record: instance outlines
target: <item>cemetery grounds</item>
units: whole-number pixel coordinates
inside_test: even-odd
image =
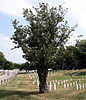
[[[41,94],[39,92],[39,86],[38,88],[39,83],[37,73],[21,74],[23,73],[19,74],[8,82],[4,83],[5,84],[0,85],[0,100],[86,100],[86,71],[85,69],[83,70],[67,70],[61,71],[63,70],[50,72],[49,71],[47,79],[47,83],[49,88],[49,92]]]

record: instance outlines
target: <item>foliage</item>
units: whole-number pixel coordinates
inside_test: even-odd
[[[17,69],[20,69],[21,64],[14,63],[14,67]]]
[[[77,65],[77,62],[75,52],[76,48],[73,46],[68,46],[66,47],[65,58],[65,66],[66,68],[64,69],[70,69],[68,70],[75,69],[76,69]]]
[[[57,51],[57,55],[55,59],[56,65],[55,67],[54,65],[54,69],[70,69],[68,70],[73,69],[82,69],[86,68],[86,40],[82,40],[80,41],[80,40],[75,42],[77,43],[73,46],[74,45],[63,47],[65,46],[61,46]]]
[[[21,63],[20,70],[24,70],[22,69],[26,70],[27,73],[29,69],[29,63],[27,62],[22,64]]]
[[[36,66],[34,62],[29,63],[27,62],[23,63],[20,65],[20,70],[25,70],[26,72],[27,74],[29,70],[36,70]]]
[[[65,59],[66,54],[65,53],[66,51],[63,45],[62,46],[61,45],[57,51],[55,61],[56,62],[55,69],[64,69],[64,65]]]
[[[3,53],[1,51],[0,53],[0,69],[4,68],[3,67],[3,64],[6,60]]]
[[[3,69],[6,70],[6,69],[9,70],[13,70],[14,68],[14,67],[13,63],[9,61],[5,61],[4,64],[4,65]]]
[[[46,91],[45,86],[46,88],[46,79],[48,72],[48,68],[51,66],[56,54],[57,50],[59,46],[66,43],[68,38],[69,38],[71,33],[76,28],[76,24],[74,27],[69,27],[67,24],[68,22],[64,20],[65,15],[67,11],[67,9],[63,9],[62,5],[59,5],[59,8],[55,7],[52,6],[51,9],[47,3],[39,3],[39,7],[33,7],[35,13],[30,9],[24,9],[23,12],[23,16],[25,19],[29,24],[27,26],[19,25],[19,22],[16,20],[15,19],[12,23],[14,27],[15,31],[14,34],[11,39],[14,41],[12,42],[18,45],[13,48],[17,48],[21,47],[24,54],[23,57],[30,62],[34,62],[36,66],[39,77],[40,85],[40,92],[44,92]]]
[[[29,22],[29,25],[23,27],[22,25],[18,26],[19,21],[18,23],[15,19],[13,22],[12,21],[15,30],[14,34],[11,39],[13,39],[15,44],[17,44],[17,46],[15,46],[15,48],[20,47],[22,48],[23,52],[25,55],[23,56],[26,60],[31,61],[35,61],[33,62],[39,63],[41,59],[41,61],[45,60],[46,66],[47,67],[49,66],[54,54],[55,54],[56,51],[58,46],[66,42],[67,39],[72,31],[74,31],[74,28],[76,27],[69,28],[71,27],[67,26],[67,21],[64,21],[64,17],[66,10],[63,9],[61,5],[60,5],[58,9],[53,7],[50,10],[48,4],[41,3],[43,4],[39,4],[39,8],[34,8],[36,12],[36,14],[35,14],[30,10],[26,9],[26,11],[24,8],[24,12],[23,12],[25,20]],[[61,25],[60,23],[61,21]]]
[[[77,57],[78,63],[78,68],[82,69],[80,68],[86,68],[86,40],[80,40],[82,41],[77,41],[76,46],[76,52],[75,53]]]

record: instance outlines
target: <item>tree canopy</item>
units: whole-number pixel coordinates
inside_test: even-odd
[[[8,61],[7,60],[2,52],[0,52],[0,69],[6,69],[10,70],[14,69],[14,64],[12,62]]]
[[[1,51],[0,54],[0,69],[3,69],[3,64],[6,60],[4,55]]]
[[[4,64],[3,69],[6,70],[13,70],[14,68],[14,67],[13,63],[9,61],[5,61]]]

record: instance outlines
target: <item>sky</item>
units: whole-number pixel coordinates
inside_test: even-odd
[[[78,24],[78,26],[73,33],[73,36],[70,38],[69,43],[73,42],[74,43],[77,38],[77,36],[82,35],[84,36],[80,39],[86,39],[86,32],[85,34],[86,30],[86,0],[0,0],[0,52],[4,52],[2,53],[4,54],[6,59],[13,62],[14,63],[22,63],[26,62],[26,60],[22,58],[23,53],[21,49],[16,49],[10,50],[16,45],[12,43],[12,39],[11,41],[10,39],[14,33],[15,30],[14,29],[12,24],[12,20],[18,19],[17,20],[21,23],[19,24],[25,25],[26,23],[23,17],[22,16],[23,8],[28,8],[32,9],[32,6],[38,6],[38,3],[43,3],[41,2],[47,3],[51,6],[53,6],[57,7],[62,4],[63,6],[63,8],[68,8],[68,11],[66,15],[65,14],[65,19],[66,21],[67,19],[69,27],[70,26],[74,26],[72,25]]]

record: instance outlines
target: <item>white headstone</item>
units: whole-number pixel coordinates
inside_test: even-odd
[[[82,88],[83,90],[85,86],[83,85],[85,84],[82,84]]]
[[[66,81],[64,79],[64,85]]]
[[[49,85],[49,89],[51,92],[51,85]]]
[[[73,85],[75,85],[75,82],[73,82]]]
[[[33,83],[34,85],[34,80]]]
[[[69,87],[69,83],[67,83],[67,87]]]
[[[77,83],[75,89],[78,90],[78,86]]]
[[[56,90],[56,83],[54,83],[54,90]]]
[[[81,84],[79,84],[79,90],[81,90]]]
[[[52,84],[50,80],[50,86]]]
[[[77,84],[77,81],[74,82]]]
[[[72,83],[70,83],[70,88],[72,85]]]
[[[60,82],[58,82],[58,85],[60,85]]]
[[[39,81],[37,84],[38,88],[39,86]]]
[[[66,88],[66,84],[64,84],[64,88]]]

